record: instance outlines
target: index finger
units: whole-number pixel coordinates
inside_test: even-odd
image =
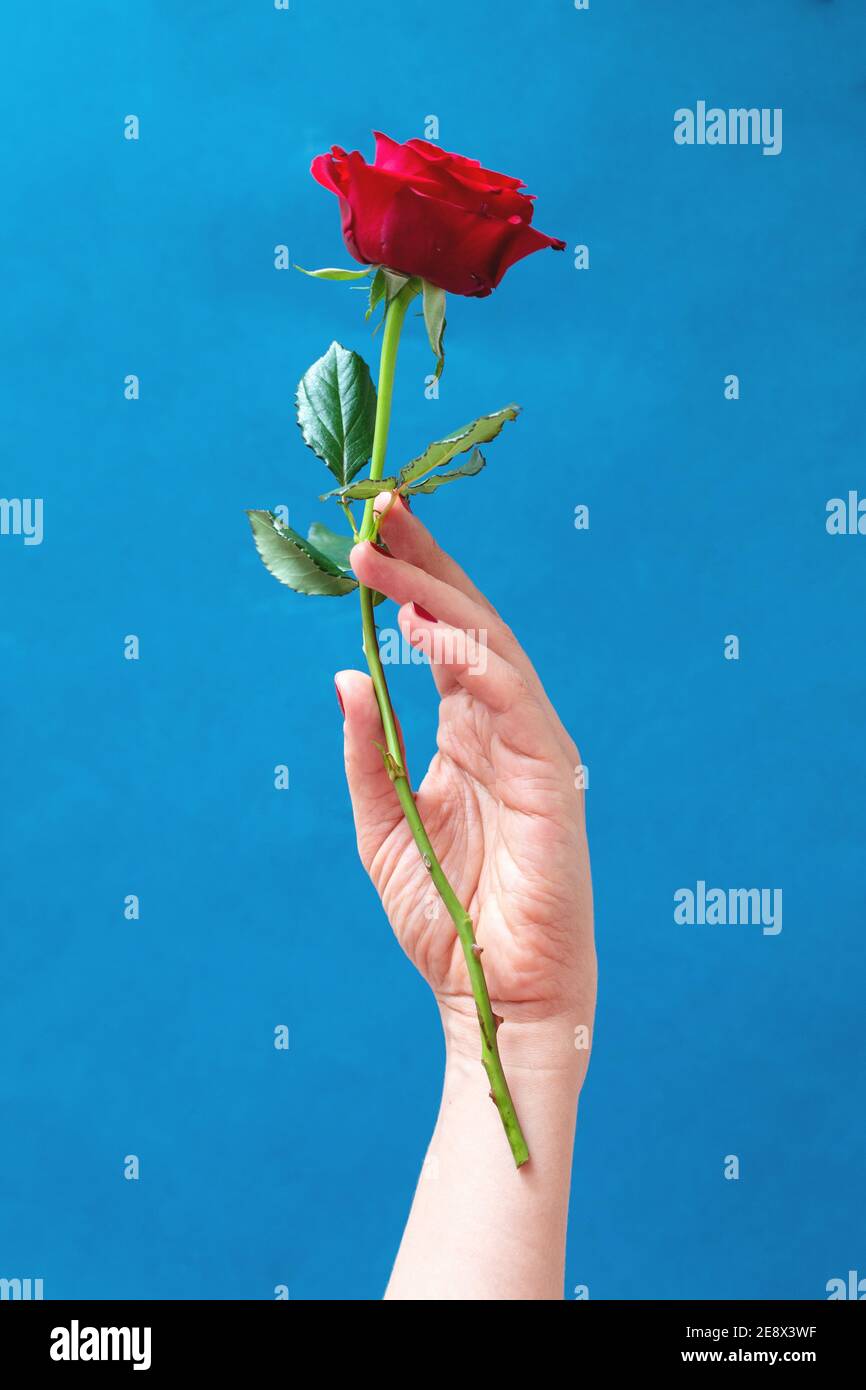
[[[403,498],[397,494],[392,506],[388,507],[392,494],[383,491],[376,499],[375,510],[384,514],[379,532],[393,555],[410,563],[435,578],[447,583],[487,609],[493,616],[498,616],[493,606],[454,559],[443,550],[423,523],[410,511]]]

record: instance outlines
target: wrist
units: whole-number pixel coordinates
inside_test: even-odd
[[[548,1214],[558,1247],[563,1244],[571,1163],[580,1093],[587,1066],[587,1053],[574,1048],[574,1025],[566,1030],[566,1020],[504,1021],[498,1032],[501,1059],[508,1087],[529,1151],[529,1163],[517,1170],[505,1139],[496,1106],[488,1099],[489,1083],[481,1059],[475,1016],[442,1009],[446,1040],[446,1061],[441,1111],[430,1152],[439,1159],[457,1145],[466,1163],[481,1164],[487,1184],[493,1184],[501,1203],[514,1201],[519,1211],[526,1202],[536,1214],[542,1210]],[[561,1271],[556,1261],[559,1291],[549,1296],[561,1298]]]
[[[586,1070],[587,1051],[574,1048],[574,1024],[563,1018],[516,1021],[513,1008],[493,1005],[506,1018],[498,1033],[505,1073],[529,1151],[529,1162],[517,1169],[495,1105],[488,1098],[489,1082],[481,1061],[478,1024],[470,996],[457,1000],[439,1001],[446,1041],[446,1066],[440,1111],[413,1203],[412,1215],[388,1292],[388,1299],[534,1300],[559,1301],[563,1296],[566,1224],[579,1089]]]
[[[531,1020],[515,1019],[508,1007],[494,1003],[494,1011],[505,1015],[498,1030],[497,1040],[503,1067],[513,1094],[524,1076],[532,1077],[536,1083],[556,1083],[565,1092],[579,1092],[586,1074],[592,1033],[592,1019],[583,1022],[567,1015]],[[481,1065],[477,1019],[471,999],[459,1005],[439,999],[446,1049],[446,1072],[455,1080],[464,1073],[476,1078]]]

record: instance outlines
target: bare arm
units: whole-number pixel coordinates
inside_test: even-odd
[[[486,1096],[486,1083],[474,1038],[449,1039],[442,1105],[386,1297],[390,1299],[521,1300],[562,1299],[565,1241],[575,1117],[582,1067],[566,1022],[558,1037],[540,1037],[535,1055],[527,1055],[528,1039],[510,1048],[507,1029],[501,1029],[502,1059],[531,1153],[530,1163],[517,1171],[503,1136],[497,1112]]]

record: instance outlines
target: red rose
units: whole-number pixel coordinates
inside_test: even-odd
[[[402,145],[376,131],[376,159],[371,167],[357,150],[349,153],[337,146],[312,161],[312,177],[339,196],[345,242],[352,257],[365,264],[382,266],[405,275],[418,276],[449,292],[470,296],[488,296],[513,263],[542,248],[565,249],[565,242],[544,235],[531,226],[533,200],[520,180],[484,169],[477,161],[444,151],[435,145],[416,138]]]

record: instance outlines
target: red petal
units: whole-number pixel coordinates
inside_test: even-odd
[[[517,192],[521,182],[485,170],[476,162],[452,155],[419,139],[402,146],[377,131],[376,165],[368,165],[358,151],[347,153],[337,146],[314,160],[310,170],[316,180],[339,196],[344,236],[351,255],[364,264],[382,264],[399,273],[420,276],[443,289],[466,296],[488,296],[511,265],[541,248],[564,249],[565,243],[531,228],[532,199]]]
[[[313,159],[310,167],[310,171],[314,179],[324,187],[338,194],[340,190],[335,177],[335,161],[331,154],[322,154]]]
[[[488,173],[475,162],[451,155],[424,141],[416,140],[402,146],[380,132],[374,132],[376,140],[375,168],[402,175],[415,187],[426,194],[437,187],[443,200],[485,215],[501,218],[516,216],[523,222],[530,222],[533,210],[531,197],[515,192],[519,181]]]
[[[476,160],[443,150],[439,146],[420,139],[414,139],[407,142],[407,146],[429,161],[434,162],[447,161],[455,165],[455,172],[459,172],[468,181],[506,188],[517,189],[526,186],[522,180],[486,169]]]

